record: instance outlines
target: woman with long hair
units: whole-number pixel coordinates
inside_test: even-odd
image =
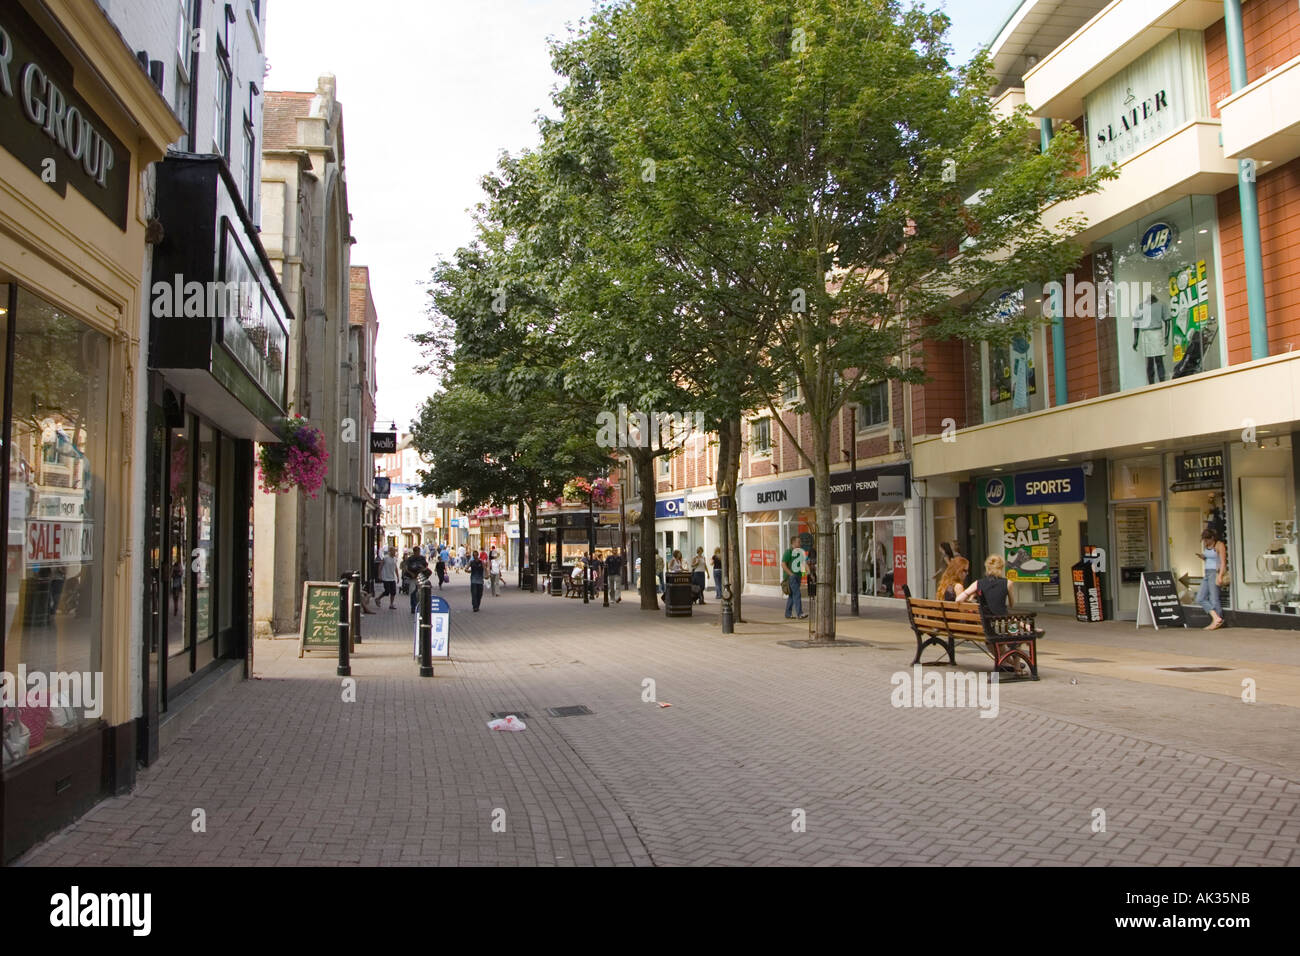
[[[965,587],[965,581],[969,568],[969,563],[967,559],[955,554],[948,562],[939,579],[936,590],[936,595],[939,600],[948,601],[954,601],[956,597]]]

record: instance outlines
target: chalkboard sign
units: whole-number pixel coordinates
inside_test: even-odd
[[[337,653],[339,638],[339,609],[340,587],[338,583],[326,581],[309,581],[304,583],[300,619],[300,634],[299,657],[303,656],[304,651],[325,650]]]
[[[1178,595],[1176,582],[1171,571],[1142,572],[1140,586],[1137,628],[1146,623],[1157,629],[1161,627],[1187,627],[1183,609]]]

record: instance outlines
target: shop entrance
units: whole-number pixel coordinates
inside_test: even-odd
[[[1114,569],[1116,618],[1123,620],[1136,620],[1139,605],[1141,574],[1160,569],[1162,557],[1161,509],[1159,500],[1117,503],[1111,506],[1111,539],[1114,543]]]

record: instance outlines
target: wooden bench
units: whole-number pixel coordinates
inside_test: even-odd
[[[570,574],[566,574],[563,579],[564,583],[564,597],[582,598],[582,579],[575,581]]]
[[[999,616],[990,614],[981,596],[978,603],[938,601],[907,597],[908,616],[917,640],[917,649],[913,665],[921,663],[921,655],[926,648],[933,645],[944,647],[949,659],[925,663],[955,665],[955,649],[958,642],[968,642],[988,654],[999,672],[1012,672],[1005,680],[1038,680],[1036,642],[1046,633],[1036,627],[1035,613],[1014,613]],[[1028,668],[1028,674],[1016,674],[1020,662]]]

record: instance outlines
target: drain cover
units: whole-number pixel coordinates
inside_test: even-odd
[[[529,715],[524,710],[500,710],[491,712],[492,719],[503,719],[509,716],[514,716],[520,719],[528,719]]]
[[[1158,669],[1169,671],[1192,673],[1222,671],[1232,670],[1231,668],[1212,666],[1173,666],[1171,667],[1163,667]]]
[[[593,711],[585,705],[570,705],[568,706],[547,708],[547,713],[553,717],[563,717],[587,715],[593,714]]]
[[[1082,663],[1113,663],[1114,661],[1106,659],[1093,658],[1089,657],[1084,657],[1080,658],[1062,658],[1061,660],[1065,662]]]
[[[872,647],[868,643],[857,641],[841,639],[837,639],[833,641],[818,641],[796,640],[779,641],[778,644],[785,646],[799,649],[808,648],[818,648],[827,647],[831,648],[844,647]]]

